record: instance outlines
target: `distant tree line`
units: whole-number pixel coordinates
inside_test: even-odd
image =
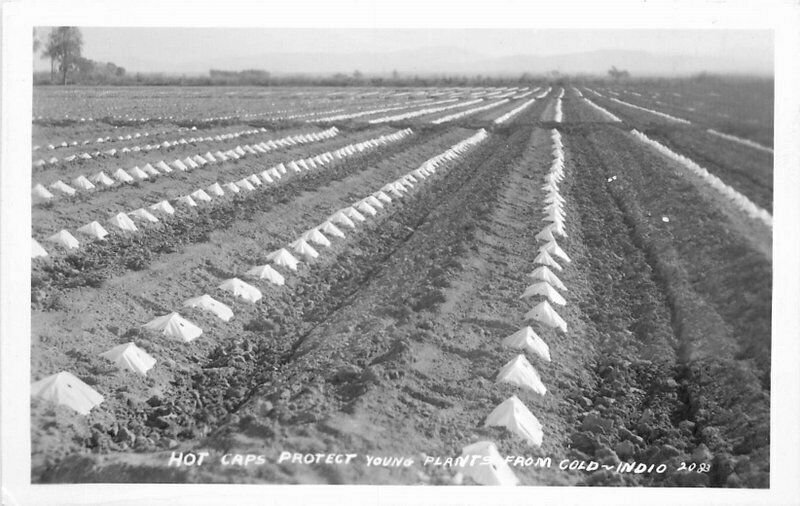
[[[479,86],[526,86],[537,82],[541,82],[542,78],[529,73],[524,73],[518,76],[414,75],[403,75],[396,72],[385,75],[366,75],[356,70],[352,74],[336,73],[328,75],[296,74],[276,75],[264,70],[229,71],[212,69],[207,75],[180,75],[161,73],[148,73],[126,72],[124,68],[87,60],[80,57],[69,72],[69,83],[80,84],[163,86],[316,86],[355,87],[378,86],[411,87],[441,86],[450,87]],[[34,85],[62,84],[61,80],[55,80],[45,72],[34,72]]]
[[[213,69],[209,71],[209,79],[218,84],[231,85],[245,85],[266,86],[270,85],[270,73],[266,71],[253,69],[238,71],[231,71],[215,70]]]
[[[213,70],[207,75],[178,75],[162,73],[145,73],[129,72],[113,64],[79,60],[74,71],[70,72],[68,82],[74,84],[97,85],[144,86],[264,86],[277,87],[286,86],[309,87],[323,86],[336,87],[414,87],[535,86],[547,85],[560,86],[603,86],[624,81],[603,76],[577,74],[568,76],[551,72],[540,74],[526,73],[519,76],[460,76],[454,75],[362,76],[357,79],[351,74],[313,75],[304,74],[286,75],[277,75],[261,70],[250,70],[241,72]],[[699,82],[717,82],[733,80],[753,81],[772,80],[772,77],[725,75],[699,73],[691,76],[675,77],[651,77],[645,76],[623,79],[628,83],[661,83],[686,81]],[[54,81],[48,72],[34,72],[34,85],[63,84],[59,75]]]

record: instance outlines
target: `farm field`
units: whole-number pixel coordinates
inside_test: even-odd
[[[32,482],[37,483],[122,482],[441,485],[480,484],[719,487],[769,488],[773,174],[771,86],[735,82],[590,85],[545,82],[498,88],[34,88],[32,172],[31,383],[67,371],[70,385],[93,389],[83,413],[42,393],[31,398]],[[495,474],[453,462],[471,454],[493,459]],[[100,355],[129,342],[145,353],[115,361]],[[204,465],[168,465],[172,456],[209,453]],[[145,327],[149,321],[179,312],[164,331]],[[185,302],[204,295],[217,301],[205,309]],[[595,462],[595,469],[564,469],[574,462]]]

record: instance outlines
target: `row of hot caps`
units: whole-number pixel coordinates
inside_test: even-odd
[[[215,121],[237,119],[246,119],[282,113],[291,112],[291,110],[281,110],[279,111],[269,111],[258,113],[252,113],[209,117],[193,120],[186,118],[178,118],[173,115],[167,116],[144,117],[136,118],[129,115],[107,115],[102,118],[85,117],[71,118],[69,114],[65,114],[63,118],[46,118],[41,115],[34,117],[34,121],[59,121],[73,119],[79,122],[110,121],[121,121],[139,123],[146,123],[152,121],[193,121],[196,123],[205,123]],[[500,90],[507,89],[513,90],[517,88],[500,88]]]
[[[607,119],[614,122],[621,122],[621,119],[606,109],[600,106],[593,102],[587,97],[583,97],[584,101],[592,107],[599,112]]]
[[[552,90],[549,87],[548,89],[540,93],[533,98],[525,102],[524,103],[499,117],[493,121],[497,124],[501,124],[507,121],[511,118],[515,116],[534,103],[538,99],[540,99],[547,95]],[[511,98],[521,98],[528,95],[533,93],[541,89],[538,87],[524,94],[523,96],[513,97]]]
[[[397,179],[350,207],[337,211],[320,225],[310,229],[288,247],[309,260],[319,256],[308,241],[327,247],[332,245],[322,232],[342,239],[346,235],[334,224],[338,224],[355,229],[355,221],[365,221],[366,217],[356,209],[371,215],[377,215],[377,209],[392,201],[387,192],[400,199],[417,183],[421,183],[434,174],[445,162],[454,160],[467,150],[487,137],[485,130],[481,130],[474,135],[458,143],[443,153],[426,161],[418,168]],[[44,378],[32,384],[31,389],[32,396],[39,397],[72,407],[77,413],[86,414],[103,401],[103,396],[70,373],[64,371]],[[130,341],[100,354],[120,367],[144,376],[155,364],[157,360]],[[169,337],[191,342],[202,334],[202,329],[185,319],[176,311],[156,318],[142,326]],[[227,323],[234,315],[231,308],[206,294],[185,300],[182,306],[207,310]],[[218,288],[254,304],[262,298],[261,290],[237,278],[232,278],[223,282]],[[248,275],[258,279],[264,279],[279,286],[284,284],[284,277],[274,268],[267,264],[255,266],[247,271]],[[299,262],[285,247],[266,256],[274,266],[295,271]]]
[[[431,120],[431,124],[440,124],[464,117],[478,112],[496,107],[506,103],[510,100],[504,96],[500,97],[496,97],[499,101],[461,111],[442,117]]]
[[[405,105],[401,106],[395,106],[385,107],[379,110],[355,111],[347,114],[348,108],[342,108],[302,113],[297,113],[295,109],[278,111],[269,118],[274,121],[303,119],[302,120],[307,123],[326,122],[335,121],[353,118],[393,109],[410,106]],[[420,102],[428,102],[433,99],[425,99]],[[314,118],[314,116],[322,116],[318,118]],[[392,98],[387,96],[386,99]],[[339,115],[332,115],[335,113]]]
[[[314,118],[307,121],[309,122],[323,122],[347,120],[380,113],[410,108],[425,104],[429,105],[454,101],[457,99],[442,100],[435,102],[431,99],[424,99],[417,102],[398,105],[392,105],[387,107],[383,107],[375,109],[359,110],[351,112],[346,112],[341,114],[324,116],[319,118]]]
[[[121,147],[120,149],[112,148],[102,151],[85,152],[75,153],[60,159],[54,156],[47,160],[41,159],[33,162],[33,167],[42,167],[48,164],[52,165],[61,162],[71,162],[77,160],[87,160],[96,158],[113,157],[119,154],[145,152],[201,142],[220,142],[260,133],[267,133],[266,128],[259,128],[206,136],[185,138],[166,140],[152,144],[139,144]],[[97,138],[96,143],[130,140],[151,135],[148,131],[143,134],[138,133],[119,136],[115,139],[111,137]],[[170,133],[167,131],[153,133],[152,135],[158,135]],[[47,148],[56,149],[51,143]],[[62,142],[60,146],[67,146],[67,142]],[[73,140],[72,145],[77,146],[77,142]],[[35,151],[39,146],[34,146]],[[91,141],[84,141],[85,144]]]
[[[494,121],[495,124],[501,124],[507,121],[518,114],[531,105],[536,102],[536,98],[532,98],[517,107],[497,118]],[[533,93],[532,91],[527,93]]]
[[[620,104],[625,105],[629,107],[647,112],[658,116],[663,117],[672,121],[684,124],[691,124],[691,122],[682,118],[680,118],[658,111],[627,102],[620,100],[616,98],[610,98],[610,100]]]
[[[272,120],[280,120],[293,119],[322,114],[328,114],[346,110],[341,108],[339,109],[324,111],[314,111],[306,113],[296,113],[296,109],[292,109],[272,110],[259,113],[253,113],[210,117],[193,120],[188,118],[178,118],[174,116],[143,117],[139,118],[135,118],[128,115],[109,115],[105,117],[96,119],[92,117],[84,117],[74,118],[77,122],[113,121],[120,121],[132,123],[145,123],[153,121],[175,121],[184,122],[191,121],[197,124],[201,124],[216,121],[222,121],[238,119],[248,119],[267,116]],[[34,117],[34,120],[42,122],[49,121],[59,121],[73,119],[67,114],[62,118],[46,118],[42,115]],[[62,143],[54,147],[64,147],[66,146]],[[68,145],[78,145],[76,144],[68,143]],[[92,141],[83,143],[87,144]]]
[[[491,97],[477,98],[480,95],[472,95],[475,99],[446,106],[430,107],[432,106],[459,100],[460,99],[448,99],[430,103],[426,108],[395,115],[387,116],[370,120],[369,123],[375,124],[408,119],[424,115],[427,115],[455,108],[481,103],[485,103]],[[491,98],[502,99],[490,104],[477,107],[432,120],[431,124],[437,124],[449,121],[477,112],[497,106],[507,102],[509,96],[514,95],[515,92],[510,92],[499,96]]]
[[[152,165],[148,163],[141,168],[137,166],[127,171],[121,168],[112,173],[113,179],[108,176],[102,171],[88,178],[83,175],[77,177],[72,182],[78,189],[87,191],[97,189],[96,185],[103,187],[112,187],[116,182],[123,183],[146,180],[153,176],[157,176],[170,173],[174,170],[186,171],[206,165],[245,157],[249,155],[259,155],[282,147],[313,142],[331,138],[338,134],[338,130],[334,127],[324,131],[292,136],[251,145],[238,146],[225,152],[218,151],[214,154],[210,153],[188,156],[183,160],[177,159],[169,164],[162,160]],[[70,197],[76,193],[76,189],[59,180],[49,185],[51,189],[56,190]],[[48,200],[55,196],[42,184],[38,184],[33,187],[33,195],[38,198]]]
[[[308,119],[306,122],[314,123],[315,122],[324,122],[348,120],[370,115],[416,107],[422,105],[432,105],[440,103],[456,101],[458,99],[453,98],[448,100],[441,100],[435,103],[434,99],[424,99],[416,101],[412,103],[398,103],[388,106],[375,109],[359,110],[351,112],[344,112],[348,109],[338,109],[325,112],[319,112],[286,116],[285,119],[292,119],[325,114],[321,117]],[[332,113],[341,113],[334,115]]]
[[[44,148],[40,145],[34,145],[31,151],[37,151],[43,149],[53,150],[70,147],[76,147],[82,145],[88,145],[94,143],[103,143],[130,140],[159,135],[165,135],[177,131],[186,129],[180,127],[175,129],[156,131],[133,132],[133,134],[121,135],[114,137],[111,136],[99,137],[96,140],[88,139],[81,141],[74,140],[72,141],[63,141],[59,143],[46,145]],[[192,127],[191,130],[196,130],[196,127]],[[52,159],[47,163],[53,163]]]
[[[259,174],[253,174],[238,181],[224,184],[214,183],[205,189],[200,189],[190,194],[178,198],[176,202],[189,207],[197,207],[197,201],[212,202],[212,196],[223,197],[226,190],[233,193],[244,191],[254,191],[257,187],[283,177],[290,169],[297,173],[308,170],[362,151],[404,138],[412,133],[411,129],[405,129],[397,132],[351,145],[304,160],[292,161],[263,171]],[[120,212],[107,221],[124,232],[137,232],[138,228],[130,216],[154,223],[160,220],[145,208],[140,208],[129,213]],[[46,239],[67,249],[77,249],[81,244],[68,230],[62,230]],[[76,229],[81,233],[102,241],[108,233],[97,220]],[[175,210],[166,199],[150,206],[150,210],[174,215]],[[47,256],[47,251],[34,239],[32,243],[32,258]]]
[[[512,99],[521,99],[533,94],[536,90],[531,90],[523,93],[516,94],[511,96]]]
[[[127,115],[107,115],[101,118],[85,117],[72,117],[67,113],[61,118],[47,118],[41,115],[33,117],[34,121],[45,122],[57,122],[67,120],[73,120],[79,122],[113,121],[116,122],[139,123],[146,123],[154,121],[176,121],[183,122],[192,121],[195,123],[205,123],[214,121],[238,119],[247,119],[273,114],[270,110],[268,112],[218,116],[197,119],[183,118],[179,118],[173,115],[167,116],[142,117],[138,118]]]
[[[315,111],[304,113],[297,113],[293,110],[281,111],[272,116],[271,119],[276,121],[297,119],[306,118],[323,114],[329,114],[341,112],[347,110],[344,108],[338,108],[336,109],[320,111]],[[305,121],[310,123],[310,120]]]
[[[563,108],[562,100],[565,92],[564,88],[561,88],[560,92],[556,99],[555,105],[554,120],[556,122],[562,122],[563,116]]]
[[[773,225],[773,217],[766,209],[762,208],[750,200],[750,199],[692,160],[685,156],[675,152],[666,146],[648,137],[644,134],[634,129],[631,132],[634,136],[643,142],[653,147],[662,154],[684,166],[701,178],[716,190],[732,201],[735,205],[752,219],[761,221],[770,229]]]
[[[482,99],[477,99],[445,106],[441,106],[441,104],[456,102],[461,98],[450,98],[434,101],[431,99],[422,100],[414,103],[356,112],[323,117],[311,121],[334,121],[348,119],[352,119],[373,114],[413,108],[423,105],[428,106],[423,109],[377,118],[369,121],[370,124],[377,124],[394,121],[403,120],[434,113],[439,112],[453,108],[466,106],[482,102]],[[485,93],[473,94],[473,98],[487,94]],[[503,89],[494,93],[496,94],[503,93]],[[515,92],[513,90],[507,95],[513,95]]]
[[[68,162],[78,159],[91,159],[104,155],[115,156],[119,153],[138,152],[166,148],[198,142],[218,142],[269,131],[263,128],[245,130],[212,136],[184,138],[154,144],[136,145],[128,147],[124,147],[119,150],[113,148],[103,151],[97,150],[91,153],[79,153],[65,157],[61,160]],[[171,130],[163,130],[159,132],[137,132],[114,138],[110,136],[100,137],[94,140],[89,139],[81,141],[63,141],[57,144],[50,144],[45,147],[50,150],[95,143],[99,144],[109,142],[132,140],[152,136],[169,134]],[[276,119],[296,119],[326,113],[343,111],[344,109],[322,112],[318,111],[307,113],[284,116],[276,116]],[[33,167],[41,167],[47,164],[54,164],[60,162],[56,156],[47,160],[41,159],[33,163]],[[31,150],[37,151],[43,148],[36,144]],[[196,125],[187,130],[196,131]],[[187,129],[182,127],[177,130]],[[287,111],[276,111],[282,113]]]
[[[494,123],[501,124],[507,121],[518,114],[531,105],[538,99],[540,99],[547,95],[552,90],[549,87],[548,89],[540,93],[524,103],[499,117],[494,120]],[[523,96],[526,96],[535,92],[541,88],[536,88],[526,93]],[[511,97],[514,98],[522,98],[522,96],[518,97]]]
[[[419,116],[431,114],[455,108],[481,103],[484,100],[480,98],[463,102],[458,102],[460,98],[449,98],[430,103],[425,108],[402,113],[369,120],[369,124],[377,124],[414,118]],[[450,105],[442,106],[443,103],[451,103]],[[457,102],[453,104],[450,102]]]
[[[46,146],[34,145],[31,150],[36,151],[43,149],[53,150],[84,145],[130,140],[159,135],[164,135],[174,131],[187,130],[196,131],[198,127],[192,126],[191,128],[181,127],[171,130],[136,132],[122,136],[111,136],[99,137],[94,140],[88,139],[81,141],[64,141]],[[265,128],[255,129],[213,136],[199,137],[195,139],[188,139],[187,142],[205,142],[218,141],[261,132],[267,132]],[[166,141],[159,144],[140,146],[134,146],[127,149],[123,148],[119,152],[137,151],[167,147],[187,143],[182,140],[170,142]],[[294,119],[321,114],[324,112],[316,111],[307,113],[276,116],[293,110],[282,110],[263,113],[274,115],[273,119]],[[111,156],[116,155],[117,150],[108,150],[101,152]],[[58,159],[52,158],[46,163],[56,163]],[[345,109],[337,109],[329,112],[337,112]],[[101,151],[96,151],[92,155],[99,155]]]
[[[545,177],[545,184],[542,188],[547,192],[544,209],[545,216],[543,221],[550,222],[534,237],[544,242],[534,263],[539,265],[529,276],[539,280],[527,288],[521,297],[541,296],[545,298],[525,315],[526,320],[532,320],[567,333],[567,324],[549,304],[565,305],[566,301],[554,286],[566,292],[566,287],[550,269],[563,270],[551,255],[556,255],[568,264],[571,260],[555,241],[555,235],[566,237],[564,226],[564,198],[559,194],[558,184],[564,177],[564,154],[559,131],[551,130],[554,160],[549,172]],[[542,444],[543,432],[541,423],[515,394],[492,410],[486,420],[485,426],[502,426],[532,445],[538,447]],[[463,449],[462,454],[467,457],[477,455],[490,459],[493,465],[492,470],[485,466],[464,467],[464,473],[482,485],[516,485],[519,480],[500,455],[493,442],[481,441]],[[497,377],[498,382],[510,383],[531,390],[540,395],[545,395],[547,390],[536,370],[522,353],[501,367]],[[503,339],[502,344],[509,347],[528,351],[547,362],[551,361],[549,346],[528,326]]]

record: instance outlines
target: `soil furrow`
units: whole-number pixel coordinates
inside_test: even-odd
[[[619,208],[624,214],[632,239],[643,253],[656,283],[667,299],[676,341],[674,346],[678,361],[673,372],[672,391],[676,388],[682,405],[673,401],[673,419],[680,434],[675,433],[670,436],[669,446],[695,448],[692,459],[705,458],[716,471],[708,475],[711,484],[720,485],[728,481],[746,480],[752,486],[763,486],[763,467],[750,464],[749,452],[760,462],[765,451],[764,426],[757,428],[743,420],[721,434],[715,426],[720,422],[710,413],[714,408],[708,404],[708,395],[697,387],[699,375],[703,377],[704,388],[714,390],[718,399],[750,398],[750,408],[762,412],[768,404],[768,393],[759,391],[759,380],[765,377],[743,360],[755,356],[758,365],[760,352],[753,352],[751,339],[756,336],[736,335],[733,329],[741,329],[745,325],[758,325],[759,319],[752,310],[747,313],[747,323],[739,315],[734,322],[730,320],[739,310],[729,307],[734,301],[723,302],[719,298],[719,283],[729,283],[733,273],[752,274],[741,269],[709,271],[718,289],[713,292],[707,291],[707,282],[698,282],[694,270],[700,268],[696,260],[699,255],[715,257],[714,261],[741,264],[730,244],[725,249],[711,248],[696,240],[689,242],[693,255],[689,258],[686,250],[675,249],[672,245],[681,243],[681,232],[690,230],[693,236],[699,233],[698,226],[707,222],[703,216],[714,212],[709,204],[695,210],[672,208],[668,213],[671,222],[681,223],[679,230],[656,226],[659,214],[655,209],[658,199],[653,191],[642,192],[641,188],[659,188],[658,195],[676,195],[677,189],[664,190],[674,185],[685,185],[680,192],[687,200],[691,191],[679,177],[667,171],[643,171],[653,166],[653,160],[638,150],[607,152],[608,139],[597,131],[587,140],[599,159],[613,160],[621,178],[607,186]],[[730,465],[732,448],[738,448],[744,457],[746,477],[737,476],[730,478],[733,469]],[[696,475],[676,475],[677,484],[703,484],[681,480],[700,477]],[[760,317],[761,325],[768,325],[769,310]],[[743,240],[726,235],[726,242],[737,243]],[[731,387],[740,391],[722,393]],[[650,186],[644,183],[640,178],[648,178]],[[762,257],[761,268],[768,267]],[[717,378],[708,377],[710,370]],[[758,336],[770,335],[759,331]],[[704,204],[698,195],[699,206]],[[660,179],[656,185],[653,178]]]
[[[670,455],[680,437],[672,419],[677,406],[676,382],[670,381],[676,364],[669,300],[661,290],[634,232],[627,214],[607,180],[615,175],[625,179],[624,168],[598,151],[589,136],[604,131],[603,127],[587,130],[564,127],[564,147],[573,163],[573,175],[566,193],[574,199],[579,215],[579,232],[576,238],[588,252],[584,269],[591,288],[580,309],[591,322],[596,337],[597,353],[591,365],[595,381],[574,394],[583,409],[571,438],[572,454],[575,458],[593,457],[601,463],[614,465],[621,460],[629,460],[661,463],[678,455]],[[600,472],[587,477],[587,484],[627,485],[649,483],[652,478]],[[678,448],[687,447],[683,440]]]

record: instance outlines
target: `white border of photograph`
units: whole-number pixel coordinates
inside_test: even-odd
[[[798,425],[800,419],[799,312],[800,205],[799,118],[800,9],[796,2],[775,0],[770,2],[668,1],[659,0],[604,2],[574,1],[409,1],[379,2],[375,0],[263,2],[228,1],[215,3],[180,0],[106,1],[66,0],[3,3],[2,86],[2,169],[0,173],[0,273],[1,293],[0,321],[2,392],[2,483],[4,504],[286,504],[368,503],[373,504],[527,504],[531,502],[570,504],[788,504],[800,498]],[[776,46],[774,252],[771,484],[770,490],[718,489],[626,489],[553,487],[485,488],[476,487],[241,485],[157,485],[123,484],[30,485],[29,396],[30,374],[30,242],[31,44],[32,26],[160,26],[432,28],[631,28],[774,29]]]

